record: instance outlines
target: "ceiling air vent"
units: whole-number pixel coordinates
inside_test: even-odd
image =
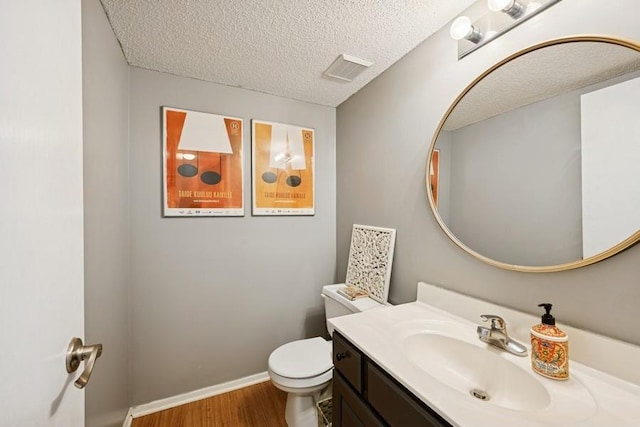
[[[374,64],[373,63],[347,54],[341,54],[328,68],[324,73],[325,76],[336,79],[349,82],[353,80],[358,75],[367,68]]]

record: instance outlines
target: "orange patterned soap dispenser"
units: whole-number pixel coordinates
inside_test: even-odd
[[[569,376],[568,336],[555,325],[555,319],[550,313],[552,306],[550,303],[542,303],[537,306],[544,307],[546,312],[541,318],[542,322],[536,325],[531,328],[531,358],[533,370],[539,374],[552,379],[559,380],[567,380]]]

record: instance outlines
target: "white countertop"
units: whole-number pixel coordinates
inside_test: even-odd
[[[519,357],[484,343],[477,338],[476,327],[480,322],[475,323],[424,302],[415,302],[329,319],[336,329],[376,363],[454,426],[465,427],[497,426],[617,426],[640,426],[640,386],[589,367],[571,359],[571,340],[570,345],[570,379],[566,381],[557,381],[545,378],[533,372],[530,366],[530,357]],[[408,356],[405,339],[408,334],[435,322],[455,330],[456,338],[508,360],[545,388],[550,396],[549,404],[538,409],[523,408],[513,409],[488,401],[479,400],[446,384],[447,375],[440,376],[442,382],[426,372]],[[518,338],[530,351],[530,342]],[[505,319],[509,330],[509,317]],[[496,313],[477,313],[478,318],[482,314]]]

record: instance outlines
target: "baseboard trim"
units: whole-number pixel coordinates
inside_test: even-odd
[[[140,405],[130,408],[124,423],[122,427],[130,427],[131,423],[131,419],[136,418],[160,411],[214,396],[260,383],[269,380],[268,372],[263,372],[257,374],[220,384],[208,387],[190,392]]]
[[[132,413],[133,408],[129,408],[123,423],[123,427],[131,427],[133,418]]]

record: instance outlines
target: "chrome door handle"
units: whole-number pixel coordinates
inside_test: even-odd
[[[75,386],[80,389],[84,388],[87,384],[93,370],[96,359],[102,355],[102,344],[97,344],[88,346],[84,346],[82,340],[76,337],[77,338],[72,338],[67,351],[66,360],[66,369],[68,373],[75,372],[78,368],[83,360],[86,360],[85,368],[81,375],[74,383]]]

